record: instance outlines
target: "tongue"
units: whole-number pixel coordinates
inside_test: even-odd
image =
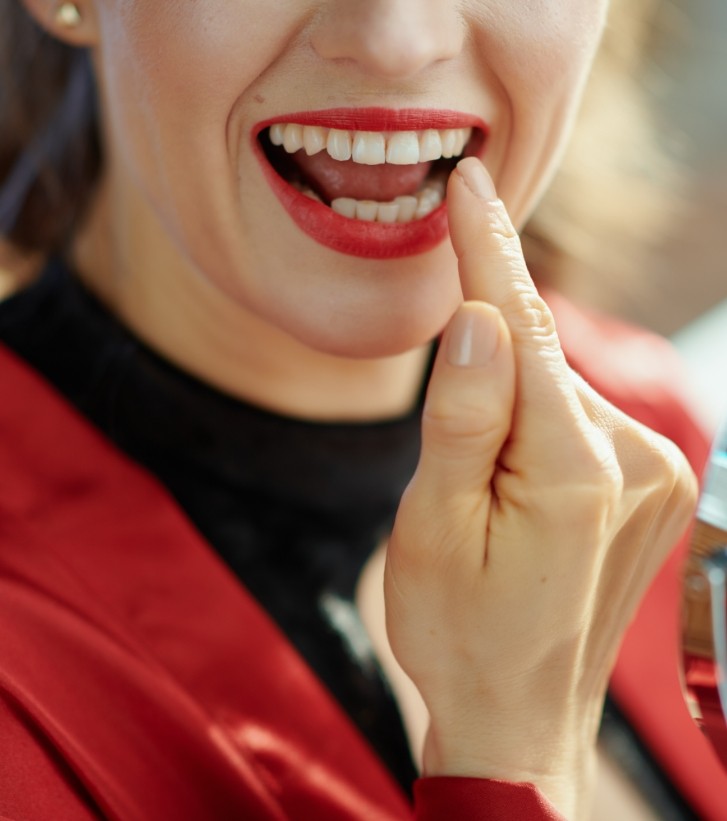
[[[401,165],[385,164],[370,166],[349,161],[343,162],[332,159],[324,150],[309,157],[302,151],[298,151],[292,157],[304,180],[325,200],[329,202],[340,197],[347,197],[361,200],[390,201],[398,196],[416,193],[421,187],[431,168],[432,162],[425,162],[412,165]]]

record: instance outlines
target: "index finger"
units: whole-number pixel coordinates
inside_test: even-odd
[[[582,451],[582,439],[574,435],[574,424],[585,432],[589,424],[577,394],[558,338],[552,313],[534,285],[523,256],[520,240],[502,201],[498,199],[491,179],[479,160],[469,157],[461,162],[450,176],[447,195],[450,234],[458,261],[462,289],[466,300],[479,300],[495,305],[504,317],[512,336],[517,372],[517,439],[526,438],[528,452],[564,461],[563,456],[576,455]]]

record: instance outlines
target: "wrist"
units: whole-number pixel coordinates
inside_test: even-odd
[[[422,772],[424,777],[445,776],[468,777],[534,785],[558,810],[564,817],[571,819],[585,817],[590,805],[589,797],[594,777],[596,760],[595,732],[550,732],[546,735],[534,728],[523,733],[508,732],[500,725],[496,731],[491,725],[486,731],[475,734],[444,732],[431,725],[423,747]]]

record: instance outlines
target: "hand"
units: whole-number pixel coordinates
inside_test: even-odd
[[[447,187],[450,229],[466,300],[446,328],[430,384],[423,416],[423,447],[418,467],[401,503],[387,553],[385,576],[387,630],[395,656],[421,692],[431,717],[424,755],[424,773],[489,777],[536,783],[567,816],[576,812],[586,784],[606,686],[621,638],[650,580],[688,523],[696,501],[696,482],[683,456],[673,444],[625,416],[596,393],[567,366],[549,309],[538,295],[523,260],[518,237],[480,162],[472,158],[460,162]]]

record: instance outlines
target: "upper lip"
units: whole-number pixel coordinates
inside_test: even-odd
[[[322,110],[294,112],[272,117],[256,124],[253,130],[254,139],[264,130],[275,123],[294,123],[302,125],[316,125],[330,128],[354,131],[377,131],[384,132],[473,127],[485,137],[489,130],[487,125],[482,118],[472,114],[452,110],[428,109],[351,108],[350,108],[335,108]]]

